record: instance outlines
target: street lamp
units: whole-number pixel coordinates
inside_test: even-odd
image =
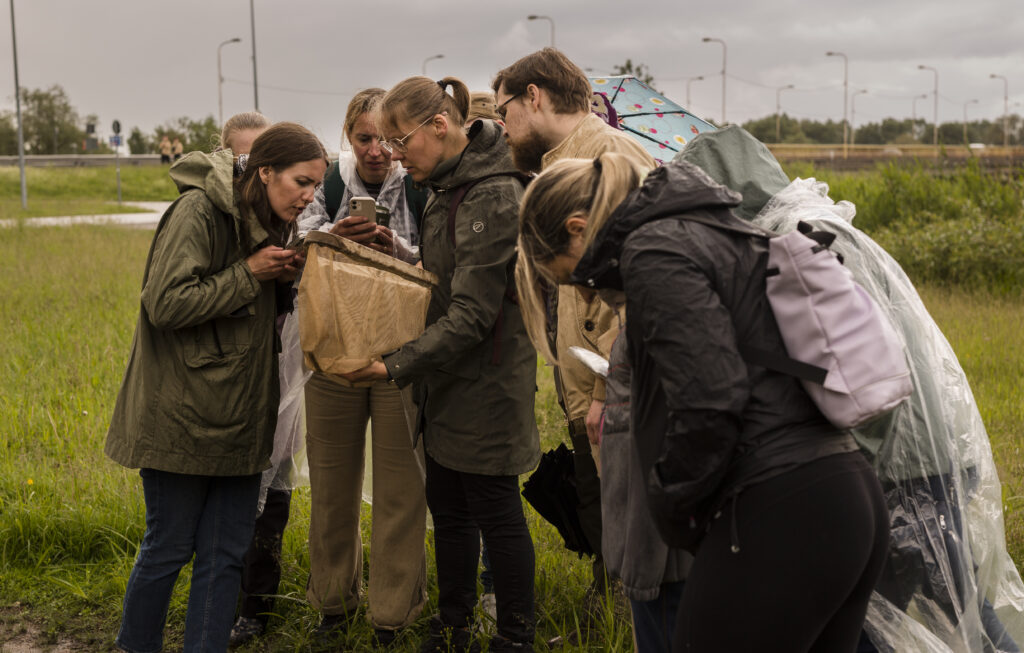
[[[723,40],[718,38],[704,37],[701,42],[720,42],[723,48],[722,71],[722,126],[726,125],[726,72],[727,50],[726,44]]]
[[[555,48],[555,24],[552,18],[548,16],[536,15],[530,15],[526,18],[531,21],[536,20],[545,20],[549,21],[550,25],[550,47]]]
[[[843,111],[843,135],[844,159],[848,156],[847,148],[849,139],[848,132],[849,132],[847,119],[848,93],[848,59],[846,54],[834,51],[828,51],[825,56],[842,56],[844,63],[844,75],[843,86],[844,90]]]
[[[919,65],[918,70],[931,70],[934,74],[934,115],[933,138],[933,145],[937,147],[938,137],[938,118],[937,114],[938,106],[938,71],[933,67],[923,65]]]
[[[224,79],[222,74],[221,57],[221,50],[224,45],[241,42],[241,39],[236,37],[225,41],[219,44],[217,50],[218,91],[219,113],[218,118],[220,119],[218,124],[223,125],[223,110],[222,87]]]
[[[21,204],[23,209],[27,209],[27,190],[25,169],[24,146],[22,119],[20,108],[20,91],[17,58],[14,5],[14,0],[10,0],[10,5],[12,36],[16,107],[18,148],[20,176]]]
[[[426,66],[428,62],[432,60],[444,58],[444,54],[438,54],[426,58],[423,62],[421,67],[422,75],[426,77]]]
[[[254,110],[259,112],[258,99],[257,63],[256,56],[255,23],[253,0],[250,0],[251,35],[252,49],[253,78],[254,102]]]
[[[920,99],[927,99],[927,94],[917,95],[912,97],[912,117],[911,134],[916,140],[916,101]]]
[[[1008,82],[1006,77],[1002,75],[990,74],[990,79],[1002,79],[1004,86],[1004,105],[1003,124],[1004,148],[1008,146],[1008,117],[1009,113],[1008,96]]]
[[[785,86],[779,87],[776,90],[776,143],[781,142],[780,117],[781,113],[780,96],[782,91],[795,88],[793,84],[790,84]]]
[[[967,118],[967,105],[974,104],[980,102],[976,99],[972,99],[965,102],[963,108],[963,140],[965,147],[969,147],[968,135]]]
[[[697,76],[695,77],[686,78],[686,110],[691,111],[690,86],[693,81],[700,81],[704,80],[704,76]]]
[[[867,89],[861,89],[856,91],[851,95],[850,100],[851,107],[850,108],[850,144],[855,146],[855,100],[858,95],[867,93]]]

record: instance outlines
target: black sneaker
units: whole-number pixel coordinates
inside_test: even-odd
[[[332,652],[341,650],[346,639],[349,621],[345,615],[323,615],[320,623],[312,634],[312,643],[314,651]]]
[[[265,629],[265,624],[258,619],[239,616],[232,628],[229,639],[229,647],[232,648],[244,645],[262,635]]]
[[[471,631],[467,628],[460,628],[444,624],[437,614],[430,618],[428,635],[421,643],[418,653],[480,653],[481,649],[480,644],[474,638]]]

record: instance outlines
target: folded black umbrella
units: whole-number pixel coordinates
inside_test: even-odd
[[[590,546],[581,526],[578,511],[580,503],[576,487],[575,470],[573,454],[563,443],[557,448],[544,453],[538,466],[524,485],[522,494],[527,501],[541,516],[555,527],[565,542],[566,548],[581,555],[591,555],[595,553]]]

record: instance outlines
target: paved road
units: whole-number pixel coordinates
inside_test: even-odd
[[[111,224],[142,228],[155,228],[161,216],[171,202],[125,202],[125,204],[145,209],[146,212],[93,215],[63,216],[28,218],[21,220],[10,219],[0,220],[0,227],[14,227],[20,224],[29,227],[60,226],[69,226],[77,224]]]

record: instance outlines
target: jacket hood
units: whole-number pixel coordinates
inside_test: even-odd
[[[717,219],[750,229],[728,209],[741,205],[740,195],[719,184],[693,164],[677,159],[651,171],[640,188],[632,192],[614,211],[586,251],[574,271],[571,282],[594,288],[622,289],[622,285],[618,264],[624,242],[630,233],[648,222],[667,217],[676,216],[695,211],[711,211]]]
[[[493,120],[482,119],[474,122],[468,132],[469,144],[460,154],[441,162],[431,174],[428,183],[433,189],[444,191],[476,180],[499,175],[508,175],[521,176],[522,174],[513,164],[510,152],[504,136],[503,128]]]
[[[739,126],[731,126],[714,131],[702,133],[696,137],[675,157],[675,161],[685,161],[693,164],[705,171],[716,182],[742,195],[742,201],[736,212],[743,218],[750,221],[762,209],[771,197],[789,185],[790,181],[775,158],[765,145]]]
[[[248,220],[243,220],[235,201],[233,180],[235,168],[233,154],[230,150],[222,150],[211,154],[198,151],[190,152],[171,166],[169,173],[181,194],[193,189],[201,190],[217,209],[232,217],[238,227],[235,233],[248,234],[248,247],[254,248],[268,239],[268,233],[251,212]]]
[[[219,210],[237,217],[238,212],[234,202],[233,174],[234,166],[233,155],[230,150],[223,150],[211,154],[195,151],[187,154],[170,167],[170,175],[181,194],[191,189],[201,189]]]

